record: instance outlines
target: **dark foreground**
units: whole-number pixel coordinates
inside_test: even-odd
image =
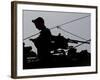
[[[84,53],[85,51],[82,52],[73,54],[63,55],[52,55],[50,58],[50,59],[42,61],[38,59],[38,57],[34,55],[33,56],[31,55],[24,55],[23,62],[23,69],[29,69],[44,68],[49,68],[64,67],[68,67],[83,66],[90,66],[91,64],[91,58],[90,53]]]

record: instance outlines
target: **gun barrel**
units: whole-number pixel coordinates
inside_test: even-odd
[[[90,44],[90,42],[89,41],[91,40],[86,41],[85,41],[73,40],[70,39],[70,42],[79,43],[77,42],[84,43]]]
[[[77,42],[84,43],[90,44],[90,42],[83,41],[79,41]]]

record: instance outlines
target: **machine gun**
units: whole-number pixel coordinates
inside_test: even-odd
[[[86,41],[82,41],[70,39],[70,41],[78,43],[83,43],[90,44],[90,41],[89,43],[90,40]]]
[[[69,38],[66,39],[65,37],[60,34],[57,36],[51,36],[50,43],[48,46],[49,46],[49,50],[51,51],[58,52],[56,51],[61,52],[63,51],[64,53],[63,49],[68,49],[69,47],[68,43],[75,43],[73,44],[83,43],[90,44],[90,42],[88,40],[87,42],[85,41],[74,40]],[[36,48],[38,44],[39,47],[39,42],[37,42],[37,39],[30,39],[30,41],[31,41],[35,44]],[[59,51],[60,48],[61,51]],[[45,44],[45,43],[44,42],[44,44]]]
[[[69,47],[68,43],[78,44],[79,43],[84,44],[82,43],[86,44],[84,43],[89,44],[90,44],[89,39],[88,41],[84,41],[74,40],[69,38],[65,38],[63,35],[62,37],[60,33],[58,36],[52,36],[51,45],[50,49],[51,47],[51,52],[52,50],[54,54],[57,53],[61,53],[65,55],[66,50],[64,53],[64,50],[70,49],[70,45]]]

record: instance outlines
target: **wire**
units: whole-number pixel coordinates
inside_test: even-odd
[[[29,38],[37,35],[41,32],[39,32],[37,33],[25,38],[24,40],[29,39]]]
[[[90,15],[82,17],[69,21],[64,23],[57,26],[60,26],[71,23],[77,21],[81,19],[83,19],[90,16]],[[54,28],[50,28],[53,29],[58,27],[52,27]]]

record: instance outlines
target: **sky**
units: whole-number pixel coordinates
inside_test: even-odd
[[[37,53],[37,50],[33,43],[28,40],[31,38],[24,40],[24,39],[39,32],[39,30],[37,30],[34,24],[33,22],[32,24],[32,20],[37,19],[35,18],[42,17],[44,19],[46,27],[49,28],[49,29],[60,25],[61,28],[71,33],[73,33],[71,34],[70,34],[59,29],[58,28],[52,29],[51,30],[52,35],[58,35],[59,33],[66,38],[68,38],[76,40],[83,41],[91,39],[91,17],[90,13],[86,13],[70,12],[61,12],[47,11],[43,11],[27,10],[23,10],[23,42],[25,42],[25,46],[32,46],[32,50]],[[90,49],[91,45],[89,44],[84,44],[82,45],[78,47],[77,46],[77,50],[78,52],[82,50],[88,50],[90,53]],[[39,36],[39,34],[37,35],[32,37],[30,37],[34,39],[35,38]],[[77,44],[68,44],[71,46],[75,46],[79,44]],[[65,24],[63,23],[67,23],[65,22],[69,22],[71,23]],[[72,34],[77,35],[78,37],[72,35]],[[75,21],[72,20],[76,20],[77,21]],[[61,25],[61,24],[63,24],[65,25]],[[74,21],[73,22],[72,22],[70,21]],[[78,38],[80,37],[81,37],[82,38]],[[82,39],[83,38],[85,39]]]

